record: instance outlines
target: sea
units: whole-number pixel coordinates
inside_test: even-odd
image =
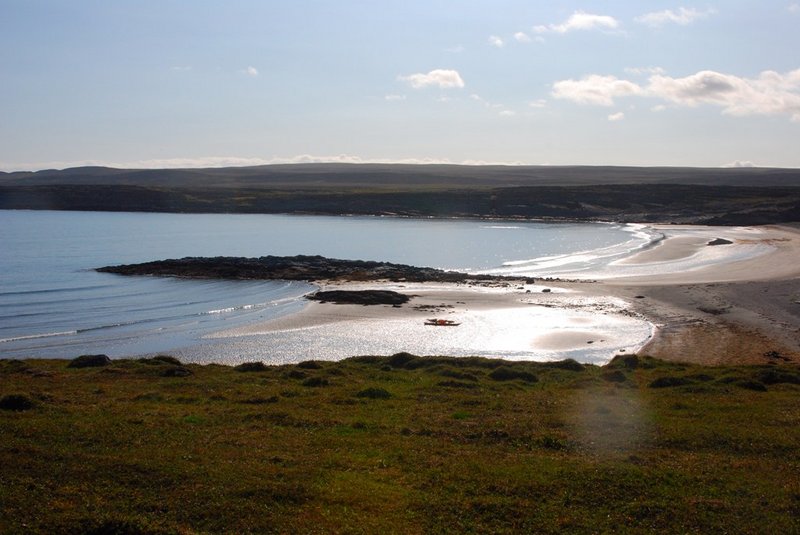
[[[304,350],[297,338],[249,339],[247,344],[220,341],[214,333],[291,314],[305,307],[303,296],[316,288],[304,282],[196,280],[148,277],[129,277],[95,272],[97,267],[190,256],[244,256],[316,254],[334,258],[384,261],[476,273],[507,274],[536,277],[589,278],[608,269],[609,264],[655,244],[663,236],[641,225],[602,223],[563,223],[519,221],[418,219],[389,217],[367,217],[225,214],[174,214],[0,210],[0,358],[71,358],[78,355],[100,353],[118,357],[173,353],[200,356],[202,362],[239,362],[281,353],[278,347],[291,347],[291,356],[277,362],[323,356],[325,347],[314,347],[314,354]],[[455,352],[537,359],[536,352],[465,346]],[[374,349],[374,343],[365,340],[362,347],[351,333],[346,350],[362,354]],[[416,347],[416,351],[442,351],[436,347]]]

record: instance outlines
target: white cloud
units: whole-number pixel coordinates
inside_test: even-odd
[[[651,108],[651,111],[656,112],[661,112],[666,110],[667,108],[668,107],[662,104],[658,104],[660,105],[656,105]]]
[[[580,11],[575,11],[566,21],[560,24],[539,25],[534,27],[535,33],[545,33],[550,32],[563,34],[571,31],[582,30],[592,30],[596,29],[607,30],[616,30],[621,24],[612,16],[591,14]]]
[[[655,74],[664,74],[665,72],[663,68],[659,67],[640,67],[638,68],[624,68],[625,72],[636,75]]]
[[[547,103],[548,102],[544,99],[538,99],[528,103],[529,107],[536,108],[542,108],[546,107]]]
[[[688,8],[680,7],[676,12],[669,9],[656,12],[651,12],[635,18],[636,21],[655,27],[670,23],[682,25],[687,25],[699,19],[705,18],[716,13],[716,10],[710,9],[704,11],[700,11],[694,8]]]
[[[241,72],[251,77],[255,77],[259,76],[259,72],[256,68],[252,66],[249,66]]]
[[[792,3],[794,4],[790,4],[787,8],[789,12],[794,13],[800,13],[800,4],[796,3]]]
[[[465,47],[461,45],[457,45],[445,49],[445,52],[450,53],[457,54],[461,53],[465,51]]]
[[[673,78],[661,75],[652,76],[647,90],[650,94],[680,105],[692,107],[701,104],[711,104],[721,106],[725,114],[737,116],[787,114],[795,121],[800,121],[800,69],[783,74],[772,71],[764,71],[755,80],[711,71],[704,71],[682,78]]]
[[[398,76],[399,80],[407,82],[412,88],[417,89],[424,88],[430,86],[435,86],[442,89],[457,88],[463,88],[465,84],[458,72],[454,70],[442,69],[436,69],[426,73],[417,73],[405,76]]]
[[[552,94],[555,98],[566,99],[582,104],[591,104],[611,106],[615,103],[613,98],[640,94],[643,90],[637,83],[619,79],[613,76],[590,75],[578,80],[564,80],[554,83]]]
[[[615,98],[630,96],[643,96],[661,99],[680,106],[693,107],[704,104],[720,106],[724,114],[736,116],[761,115],[789,115],[793,121],[800,121],[800,69],[783,74],[773,71],[764,71],[757,78],[751,79],[706,70],[681,78],[657,74],[650,77],[645,87],[631,81],[619,79],[613,76],[589,75],[580,80],[562,80],[553,84],[553,96],[583,104],[612,106]]]
[[[503,117],[512,117],[516,115],[516,112],[511,110],[503,110],[499,112],[499,115]]]
[[[751,161],[743,161],[737,160],[727,164],[725,164],[720,167],[727,168],[741,168],[760,167]]]
[[[526,33],[522,32],[516,32],[513,37],[517,41],[521,43],[526,43],[531,42],[531,39]]]
[[[503,47],[505,43],[504,42],[500,37],[493,35],[488,38],[488,43],[492,46],[499,48]]]
[[[406,95],[394,94],[389,94],[384,96],[385,101],[402,101],[406,100]]]
[[[624,112],[618,112],[613,114],[609,114],[607,117],[609,121],[613,122],[617,122],[623,120],[625,116]]]

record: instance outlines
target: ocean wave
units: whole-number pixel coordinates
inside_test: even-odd
[[[55,332],[20,336],[0,339],[0,343],[6,343],[20,341],[25,340],[29,340],[54,337],[63,336],[75,335],[80,332],[76,330],[71,331]]]
[[[632,255],[645,249],[653,247],[665,239],[666,235],[646,225],[638,224],[625,224],[619,229],[631,233],[631,238],[623,242],[594,249],[586,249],[565,254],[548,255],[528,259],[510,260],[503,262],[501,267],[484,271],[484,273],[524,276],[594,276],[604,270],[612,261]]]

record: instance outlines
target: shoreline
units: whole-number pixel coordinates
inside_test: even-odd
[[[619,265],[653,269],[681,266],[694,257],[697,268],[681,272],[650,273],[588,281],[537,280],[535,285],[510,285],[506,283],[462,284],[418,283],[407,285],[383,281],[367,282],[321,282],[321,289],[390,289],[414,295],[412,302],[401,307],[309,303],[300,311],[285,317],[217,333],[211,339],[298,332],[324,328],[356,326],[381,330],[381,325],[404,322],[405,328],[431,317],[486,320],[487,314],[503,315],[509,323],[531,306],[565,310],[576,323],[547,335],[533,334],[526,343],[541,352],[568,353],[590,344],[618,345],[621,352],[646,354],[664,359],[713,365],[745,363],[800,362],[800,263],[800,227],[776,225],[722,229],[714,227],[651,225],[667,235],[658,243],[623,260]],[[635,344],[624,344],[609,326],[591,322],[594,316],[644,319],[653,327],[648,338]],[[712,246],[707,242],[719,236],[732,243]],[[572,313],[588,311],[595,315],[586,317]],[[712,263],[701,264],[708,257]]]

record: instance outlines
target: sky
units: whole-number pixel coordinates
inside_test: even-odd
[[[0,170],[9,171],[96,165],[123,167],[194,167],[328,161],[483,164],[800,167],[800,0],[635,1],[425,0],[386,1],[364,0],[0,0]]]

